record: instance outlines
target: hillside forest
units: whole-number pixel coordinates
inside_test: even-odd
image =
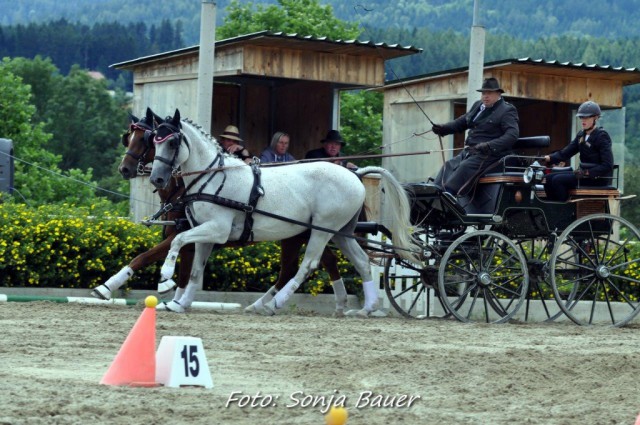
[[[110,68],[115,63],[197,44],[200,2],[181,0],[168,4],[143,1],[134,4],[118,0],[102,0],[98,9],[93,1],[79,0],[63,3],[47,0],[12,2],[0,0],[0,5],[6,13],[0,18],[0,57],[12,60],[19,58],[38,61],[60,81],[78,78],[78,70],[98,71],[105,75],[105,87],[122,95],[132,87],[131,74]],[[397,1],[392,4],[383,1],[347,2],[308,0],[287,0],[248,2],[218,0],[217,33],[218,39],[264,29],[294,33],[321,31],[310,35],[339,39],[354,38],[414,46],[422,49],[422,53],[387,62],[387,81],[467,66],[469,51],[469,30],[473,17],[473,2],[469,0],[431,0],[424,2]],[[597,9],[606,8],[607,14],[597,13],[574,0],[499,2],[481,1],[480,23],[487,28],[485,61],[523,57],[634,68],[640,64],[640,27],[635,24],[640,16],[640,0],[603,1]],[[624,91],[626,110],[627,183],[636,182],[640,160],[640,87],[628,87]],[[82,174],[90,170],[101,178],[108,178],[106,171],[90,163],[61,161],[61,170],[78,169]],[[381,113],[380,98],[371,97],[351,99],[356,106],[368,109],[367,117]],[[35,116],[47,122],[45,105],[54,106],[43,98],[47,88],[40,87],[40,96],[35,96],[33,102],[41,102]],[[13,71],[36,86],[39,78],[19,73],[29,68],[13,64]],[[359,121],[357,117],[343,116],[354,127],[350,131],[366,128]],[[49,119],[45,126],[51,132],[67,131]],[[319,23],[310,26],[304,22],[320,15]],[[54,148],[54,154],[66,157],[70,152]],[[321,26],[322,19],[331,20],[333,26]],[[112,146],[108,153],[117,152],[118,146]],[[53,133],[54,140],[62,135]]]

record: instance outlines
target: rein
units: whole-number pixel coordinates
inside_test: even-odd
[[[317,230],[336,235],[351,238],[359,241],[378,245],[387,248],[412,252],[411,250],[382,242],[376,241],[363,237],[356,236],[352,233],[342,232],[293,219],[276,214],[257,208],[253,205],[241,202],[215,195],[204,193],[200,194],[184,195],[181,200],[186,203],[192,203],[198,201],[208,202],[250,214],[255,213],[310,229]]]
[[[455,151],[461,150],[461,148],[453,148],[451,149],[437,150],[421,151],[404,153],[390,154],[357,155],[325,158],[303,159],[293,161],[273,163],[260,164],[261,169],[262,168],[280,167],[279,166],[300,164],[316,162],[331,162],[338,159],[343,160],[348,160],[367,159],[378,158],[395,157],[421,155],[427,155],[433,153]],[[207,168],[203,170],[189,172],[185,173],[179,172],[178,175],[183,176],[187,176],[199,174],[204,174],[217,171],[246,166],[244,165],[239,165],[235,166],[230,166],[211,168]]]

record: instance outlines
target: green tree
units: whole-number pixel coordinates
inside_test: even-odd
[[[105,80],[95,80],[79,67],[74,65],[68,76],[59,81],[46,105],[46,115],[48,119],[46,129],[52,133],[51,150],[61,156],[60,167],[65,170],[77,168],[87,171],[91,169],[98,180],[114,173],[113,158],[120,156],[119,134],[126,125],[127,119],[123,96],[113,96],[108,92]]]
[[[10,72],[21,77],[23,83],[30,86],[31,98],[31,103],[37,108],[33,118],[37,122],[42,121],[46,121],[44,114],[47,101],[52,96],[54,88],[58,81],[61,77],[57,68],[52,62],[50,58],[43,58],[38,55],[32,60],[20,57],[5,61],[5,65]]]
[[[251,2],[241,4],[240,0],[232,0],[226,10],[227,14],[223,20],[224,24],[217,28],[217,39],[223,39],[265,30],[276,32],[295,33],[302,35],[326,36],[332,39],[350,39],[357,38],[360,33],[357,23],[351,23],[337,19],[334,15],[332,5],[321,5],[318,0],[277,0],[278,5],[255,5]]]
[[[35,123],[33,118],[36,112],[35,106],[30,103],[31,97],[30,86],[23,83],[22,79],[10,72],[11,64],[8,59],[4,59],[0,65],[0,131],[0,135],[13,141],[14,146],[15,168],[14,188],[17,194],[16,199],[34,205],[68,201],[72,202],[78,199],[88,202],[94,198],[93,191],[87,184],[77,186],[71,185],[61,174],[61,170],[57,167],[60,157],[46,150],[52,135],[45,132],[43,123]],[[86,174],[74,169],[74,177],[86,183],[90,183],[90,174]],[[73,191],[71,200],[66,196]]]
[[[341,94],[340,114],[341,118],[340,127],[344,138],[347,144],[343,152],[348,155],[361,155],[380,154],[382,143],[382,119],[383,97],[382,93],[363,91],[347,92]],[[359,166],[376,165],[381,165],[381,158],[373,158],[353,161]]]

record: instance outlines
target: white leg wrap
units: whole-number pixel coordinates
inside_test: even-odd
[[[184,292],[178,301],[180,305],[184,308],[189,308],[194,300],[196,291],[197,289],[197,285],[191,283],[186,286]]]
[[[301,284],[292,279],[272,298],[275,302],[276,309],[281,309],[285,304],[291,296],[298,288]]]
[[[376,310],[378,305],[378,292],[373,281],[363,282],[363,287],[365,299],[364,306],[364,310],[370,312]]]
[[[175,270],[176,263],[177,259],[177,253],[170,253],[166,259],[161,269],[161,281],[167,280],[172,277]]]
[[[244,310],[247,313],[257,313],[258,311],[263,309],[264,304],[265,304],[272,300],[276,293],[278,292],[274,285],[268,289],[268,291],[252,304],[246,307]]]
[[[347,301],[347,294],[345,286],[342,278],[337,280],[332,283],[334,295],[336,303],[336,310],[342,310],[346,307]]]
[[[173,299],[175,301],[179,300],[183,295],[185,291],[185,288],[181,288],[179,287],[177,288],[176,288]]]
[[[117,290],[120,287],[132,276],[133,276],[134,272],[129,266],[126,266],[117,273],[111,277],[107,281],[104,285],[111,291]]]

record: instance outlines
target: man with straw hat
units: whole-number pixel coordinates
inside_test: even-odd
[[[234,155],[241,159],[248,164],[252,162],[252,156],[246,148],[242,145],[243,141],[240,137],[239,131],[237,127],[229,124],[219,138],[220,143],[224,150],[230,154]]]

